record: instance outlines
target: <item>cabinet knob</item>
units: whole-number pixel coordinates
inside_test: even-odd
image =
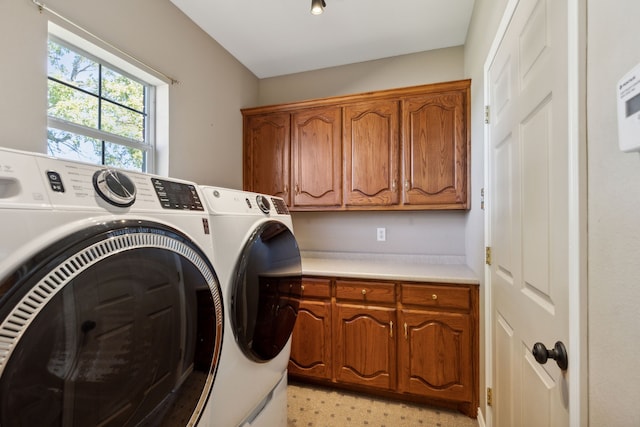
[[[404,336],[406,340],[408,337],[408,329],[406,321],[404,324]]]
[[[303,285],[301,285],[301,293],[303,293],[305,288],[305,286]]]
[[[438,298],[437,294],[432,294],[432,300],[437,300]]]
[[[393,321],[390,321],[390,337],[393,338]]]
[[[367,292],[366,289],[362,289],[361,293],[363,294],[361,295],[366,295]]]

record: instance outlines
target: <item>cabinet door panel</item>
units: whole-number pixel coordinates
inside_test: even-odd
[[[426,95],[404,99],[403,105],[404,149],[404,204],[447,205],[457,204],[466,207],[467,201],[467,168],[468,138],[466,124],[466,97],[464,91],[454,91],[446,93]]]
[[[390,390],[395,388],[396,380],[396,359],[394,331],[396,320],[395,308],[355,306],[337,303],[333,333],[335,338],[335,348],[334,359],[336,380],[343,382]]]
[[[245,118],[244,141],[244,190],[273,195],[283,198],[287,204],[290,204],[288,183],[290,175],[290,115],[286,113],[274,113],[257,116],[249,116]]]
[[[399,180],[399,103],[395,101],[378,101],[345,106],[344,141],[345,177],[345,205],[356,205],[380,206],[397,204],[399,200],[398,184]]]
[[[331,378],[330,366],[331,348],[331,304],[327,301],[302,301],[299,307],[298,314],[292,336],[291,354],[288,368],[290,374],[319,378]]]
[[[342,175],[341,170],[342,161],[341,124],[341,108],[337,107],[298,111],[292,115],[293,136],[292,143],[292,165],[294,192],[293,199],[293,206],[338,206],[342,203],[341,190]]]
[[[472,368],[470,326],[470,319],[468,314],[402,310],[400,316],[404,335],[399,340],[399,354],[401,370],[399,387],[401,392],[462,401],[470,401],[472,396]]]

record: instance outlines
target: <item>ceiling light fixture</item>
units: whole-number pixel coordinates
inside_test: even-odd
[[[323,8],[327,6],[324,0],[312,0],[311,3],[311,14],[315,15],[319,15],[323,13]]]

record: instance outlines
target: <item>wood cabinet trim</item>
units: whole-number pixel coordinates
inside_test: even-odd
[[[353,104],[366,101],[392,99],[421,94],[443,92],[441,91],[460,90],[470,87],[471,79],[460,80],[405,87],[338,96],[299,101],[242,108],[241,111],[243,115],[253,115],[280,111],[287,112],[315,107]]]

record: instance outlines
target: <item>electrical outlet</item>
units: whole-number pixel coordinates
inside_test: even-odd
[[[386,228],[377,228],[377,241],[386,241]]]

